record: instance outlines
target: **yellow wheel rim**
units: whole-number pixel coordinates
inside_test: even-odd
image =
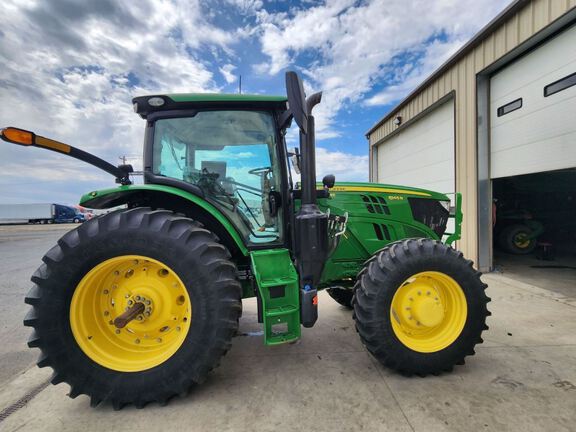
[[[70,324],[75,340],[86,355],[100,365],[113,370],[125,372],[138,372],[155,367],[166,361],[180,348],[189,331],[192,314],[192,306],[187,290],[178,275],[171,269],[159,261],[148,257],[135,255],[127,255],[108,259],[90,270],[79,283],[72,298],[70,309]],[[142,303],[145,309],[123,328],[118,328],[114,322],[116,318],[123,314],[137,303]]]
[[[530,244],[530,239],[528,239],[526,234],[524,234],[520,233],[515,236],[514,241],[515,245],[520,248],[522,249],[527,248]]]
[[[459,284],[451,277],[439,272],[427,271],[416,274],[405,281],[396,292],[393,298],[390,312],[393,331],[398,339],[407,347],[418,352],[428,353],[440,351],[453,343],[461,333],[466,322],[467,314],[467,302],[463,291]]]

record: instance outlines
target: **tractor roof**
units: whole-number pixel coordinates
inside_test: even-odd
[[[287,96],[281,96],[240,94],[191,93],[179,93],[177,94],[172,94],[141,96],[133,98],[134,109],[141,117],[146,118],[151,112],[174,110],[221,108],[227,107],[239,109],[275,109],[286,110]]]

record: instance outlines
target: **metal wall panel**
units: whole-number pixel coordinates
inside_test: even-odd
[[[576,6],[576,0],[533,0],[507,20],[504,24],[483,38],[478,45],[463,58],[451,66],[439,77],[415,95],[386,121],[368,135],[369,146],[377,145],[398,128],[393,123],[395,116],[401,116],[404,124],[449,93],[455,91],[456,121],[456,189],[463,194],[463,210],[465,215],[462,240],[457,245],[468,258],[478,261],[477,212],[477,188],[478,184],[476,150],[476,80],[477,74],[517,47]],[[435,87],[440,80],[446,85]],[[371,173],[371,179],[377,178],[377,173]]]

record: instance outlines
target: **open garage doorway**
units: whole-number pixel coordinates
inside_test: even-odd
[[[576,169],[567,169],[493,179],[492,183],[495,219],[494,230],[494,269],[524,282],[546,287],[563,295],[574,296],[576,292]]]

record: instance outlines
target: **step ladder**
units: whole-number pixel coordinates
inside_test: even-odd
[[[265,341],[265,345],[276,345],[294,341],[301,337],[299,295],[299,285],[298,276],[287,249],[270,249],[250,252],[252,268],[261,299]]]

